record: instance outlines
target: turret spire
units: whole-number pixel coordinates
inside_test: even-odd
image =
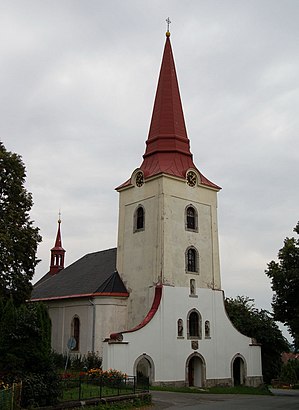
[[[62,246],[61,231],[60,232],[61,218],[61,214],[59,210],[58,228],[56,238],[55,245],[51,250],[50,274],[54,275],[64,268],[64,261],[65,251]]]

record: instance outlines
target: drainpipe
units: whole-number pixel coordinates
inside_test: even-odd
[[[91,299],[89,299],[89,302],[92,306],[93,310],[92,327],[92,353],[94,353],[95,349],[95,330],[96,312],[96,306],[93,300]]]

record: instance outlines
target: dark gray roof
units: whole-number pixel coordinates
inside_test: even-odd
[[[117,249],[113,248],[107,250],[91,253],[84,256],[55,275],[51,275],[48,273],[35,284],[32,293],[31,300],[42,299],[56,299],[72,297],[79,297],[90,296],[93,294],[112,294],[125,296],[127,290],[116,270],[116,259]]]

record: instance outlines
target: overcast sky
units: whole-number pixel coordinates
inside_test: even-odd
[[[31,215],[43,238],[37,254],[41,261],[36,270],[35,281],[49,270],[50,249],[54,244],[57,228],[58,210],[62,212],[62,232],[67,265],[87,253],[116,246],[118,210],[118,195],[114,188],[124,182],[141,163],[147,137],[165,37],[167,16],[171,21],[171,38],[187,128],[195,163],[204,175],[223,188],[218,195],[218,209],[222,286],[227,296],[245,295],[255,299],[257,307],[270,309],[272,294],[269,281],[264,272],[270,260],[275,259],[285,237],[293,235],[293,228],[298,221],[299,127],[299,0],[176,0],[164,2],[160,0],[51,0],[1,1],[0,7],[0,137],[7,149],[21,155],[27,168],[27,188],[33,194],[34,204]]]

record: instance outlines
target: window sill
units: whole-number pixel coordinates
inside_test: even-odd
[[[144,228],[140,228],[138,229],[134,229],[133,232],[134,233],[142,232],[146,229]]]

